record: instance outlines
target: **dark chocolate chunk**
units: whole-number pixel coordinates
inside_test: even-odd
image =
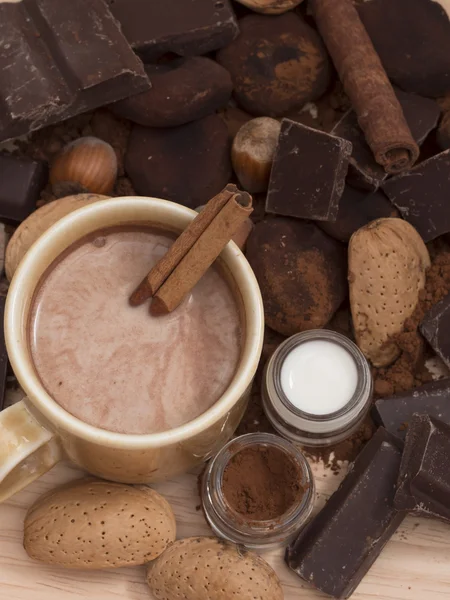
[[[142,64],[137,58],[120,30],[119,26],[102,0],[72,0],[68,3],[57,0],[25,0],[18,3],[0,3],[0,141],[33,131],[51,123],[57,122],[147,89],[150,85]]]
[[[444,96],[450,89],[450,27],[448,3],[438,0],[358,0],[358,12],[390,79],[397,85],[406,91],[433,97]]]
[[[169,52],[184,56],[200,55],[223,47],[230,43],[240,32],[229,0],[107,0],[114,15],[121,23],[123,32],[134,49],[147,63]]]
[[[6,297],[1,295],[0,296],[0,411],[4,407],[4,402],[6,383],[8,364],[8,357],[6,347],[4,331],[4,316]]]
[[[215,114],[182,126],[163,129],[149,128],[136,125],[132,129],[125,158],[125,169],[130,178],[135,189],[141,195],[161,197],[194,208],[205,203],[225,187],[231,174],[230,142],[226,125],[218,115]]]
[[[333,128],[332,133],[350,141],[353,146],[352,154],[349,161],[349,171],[347,180],[352,186],[370,190],[377,189],[388,176],[383,167],[376,162],[372,152],[366,142],[364,134],[359,126],[355,112],[351,108]],[[416,142],[421,145],[429,134],[437,125],[440,114],[439,105],[433,100],[396,90],[397,97],[402,107],[407,123]]]
[[[437,354],[450,369],[450,293],[445,298],[433,306],[431,310],[426,313],[419,328],[423,335]]]
[[[389,432],[404,440],[407,434],[409,426],[414,414],[427,414],[444,422],[450,424],[450,378],[427,383],[420,387],[398,395],[377,400],[372,411],[372,417],[376,423],[383,426]]]
[[[336,598],[347,598],[351,595],[374,562],[387,542],[404,519],[404,514],[395,509],[393,503],[401,459],[401,451],[398,446],[398,440],[380,427],[352,465],[347,476],[319,514],[303,529],[296,541],[287,549],[286,558],[288,565],[303,579],[318,589]]]
[[[146,65],[145,70],[152,83],[152,89],[113,104],[109,107],[116,115],[126,118],[140,125],[152,127],[168,127],[181,125],[201,118],[213,113],[227,104],[232,92],[232,83],[229,73],[222,67],[214,61],[205,57],[193,57],[174,60],[167,63],[156,65]]]
[[[386,218],[399,216],[399,213],[381,190],[377,190],[371,193],[366,190],[356,189],[346,185],[342,196],[339,202],[339,207],[336,221],[317,221],[317,225],[330,236],[342,242],[348,242],[352,234],[360,228],[372,221],[381,218]]]
[[[307,102],[316,100],[325,93],[330,81],[331,68],[327,53],[318,33],[305,22],[299,14],[288,12],[280,16],[248,15],[239,21],[241,33],[233,43],[217,53],[217,60],[230,72],[233,82],[235,99],[244,110],[256,116],[284,116],[288,111],[302,106]]]
[[[424,161],[409,171],[386,181],[383,185],[383,190],[398,209],[405,220],[415,227],[425,242],[429,242],[442,234],[450,232],[450,209],[449,205],[450,191],[450,150],[446,150]]]
[[[266,323],[269,327],[282,334],[288,336],[306,330],[322,328],[328,323],[344,300],[348,292],[346,250],[344,246],[324,233],[312,222],[281,217],[277,217],[258,222],[247,240],[246,256],[254,271],[260,287],[264,305]]]
[[[437,141],[441,149],[445,150],[450,148],[450,110],[444,114],[444,115],[439,126],[437,134]]]
[[[271,173],[266,204],[266,211],[280,215],[314,220],[333,221],[337,218],[340,198],[343,193],[348,166],[348,159],[351,153],[351,142],[287,119],[283,119]]]
[[[414,415],[408,431],[398,481],[398,488],[395,497],[395,505],[398,510],[406,510],[418,515],[433,517],[450,522],[450,471],[448,467],[448,461],[450,454],[450,425],[428,415]]]
[[[39,198],[40,193],[47,183],[48,177],[48,164],[42,161],[35,161],[25,157],[19,158],[15,156],[4,154],[0,154],[0,221],[12,224],[18,224],[31,214],[36,208],[36,203]]]

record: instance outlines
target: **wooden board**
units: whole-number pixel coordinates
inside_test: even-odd
[[[152,600],[145,582],[145,567],[126,568],[108,571],[74,571],[45,566],[28,558],[22,546],[23,522],[27,509],[40,495],[62,483],[81,477],[83,473],[69,464],[60,464],[28,488],[0,506],[0,600],[115,600]],[[354,595],[351,600],[450,600],[450,526],[433,520],[408,517],[389,543]],[[210,535],[210,531],[198,506],[197,477],[194,473],[154,486],[171,503],[177,518],[179,538],[197,535]],[[286,600],[313,600],[325,597],[305,584],[284,565],[283,553],[280,549],[263,555],[277,572],[283,583]],[[312,466],[316,481],[317,489],[315,511],[319,510],[329,495],[335,490],[345,473],[344,467],[337,476],[315,462]]]

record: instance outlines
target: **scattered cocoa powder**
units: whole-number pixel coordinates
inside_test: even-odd
[[[396,336],[396,341],[401,349],[401,356],[390,366],[373,370],[375,397],[381,397],[390,396],[419,386],[431,379],[431,375],[424,366],[426,358],[432,355],[423,338],[419,332],[418,328],[426,312],[450,292],[450,247],[447,241],[442,238],[428,245],[432,262],[427,274],[425,289],[420,292],[419,303],[413,315],[406,321],[402,332]]]
[[[262,521],[275,519],[280,517],[288,511],[304,492],[300,480],[300,476],[298,468],[285,452],[277,448],[260,445],[246,448],[237,453],[230,461],[224,470],[222,489],[225,498],[231,508],[250,521]]]

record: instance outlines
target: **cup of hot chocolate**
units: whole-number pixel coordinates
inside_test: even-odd
[[[27,398],[0,413],[0,502],[28,484],[65,457],[94,475],[119,482],[144,483],[161,480],[186,471],[212,456],[228,441],[242,417],[261,352],[264,323],[262,302],[258,284],[246,259],[234,243],[230,243],[177,310],[165,316],[151,316],[148,304],[133,308],[127,300],[135,287],[196,215],[194,211],[166,200],[138,197],[105,199],[74,212],[57,222],[36,241],[19,266],[10,287],[5,311],[5,334],[10,362]]]

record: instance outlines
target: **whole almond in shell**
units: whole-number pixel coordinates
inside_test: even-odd
[[[395,218],[377,219],[354,233],[349,242],[349,280],[351,309],[356,340],[358,345],[367,358],[377,367],[387,366],[398,357],[400,350],[394,337],[401,332],[405,322],[413,313],[418,303],[420,290],[424,288],[426,277],[426,270],[430,265],[429,253],[422,239],[416,230],[408,222]]]
[[[158,557],[176,537],[175,519],[169,503],[155,491],[145,486],[131,486],[91,479],[74,482],[56,489],[41,497],[29,510],[24,522],[24,547],[31,558],[50,564],[77,569],[102,569],[144,564]]]
[[[214,537],[196,537],[177,541],[172,545],[155,561],[147,569],[147,580],[154,598],[158,600],[230,600],[282,600],[284,597],[280,581],[271,567],[259,556],[242,548]]]
[[[8,280],[12,279],[14,273],[25,254],[36,240],[49,228],[60,219],[70,213],[80,208],[101,200],[108,198],[108,196],[84,193],[65,197],[51,202],[39,208],[24,220],[15,231],[10,240],[6,249],[5,264],[5,269]]]

